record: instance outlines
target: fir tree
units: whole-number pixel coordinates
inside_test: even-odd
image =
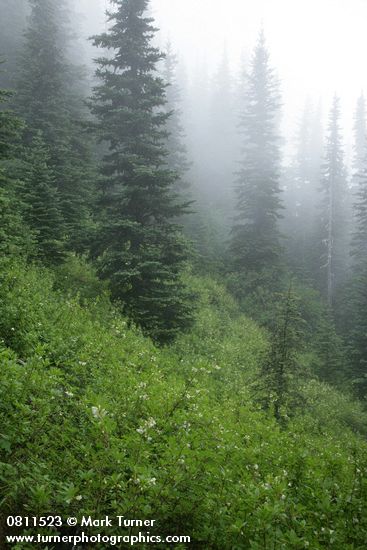
[[[10,111],[4,108],[6,104],[12,96],[12,93],[8,91],[0,89],[0,107],[1,105],[0,114],[0,159],[3,160],[10,157],[14,147],[14,143],[18,136],[21,125],[21,121]]]
[[[354,384],[360,398],[366,399],[367,393],[367,274],[367,147],[365,147],[364,157],[360,159],[359,172],[355,176],[355,194],[354,211],[355,225],[352,243],[352,279],[349,298],[351,323],[349,322],[347,328],[350,351],[351,367],[350,377]]]
[[[10,165],[15,161],[22,123],[12,112],[4,108],[6,103],[10,98],[12,94],[0,89],[0,255],[5,256],[17,254],[22,254],[27,255],[32,246],[32,238],[27,227],[25,225],[22,216],[22,210],[23,206],[18,195],[18,183],[11,175]]]
[[[366,102],[363,92],[357,102],[354,119],[354,141],[353,148],[354,152],[353,159],[353,185],[358,188],[360,176],[364,169],[364,165],[366,153],[367,143],[366,109]]]
[[[14,77],[17,67],[17,57],[22,46],[23,42],[23,33],[26,23],[26,19],[28,11],[28,6],[26,0],[0,0],[0,60],[6,61],[0,72],[0,88],[11,89],[15,86]]]
[[[169,41],[166,47],[162,77],[167,86],[166,91],[166,102],[165,109],[169,116],[166,122],[166,127],[168,135],[166,145],[168,154],[167,161],[169,168],[177,173],[179,177],[176,182],[175,189],[184,196],[187,192],[189,185],[187,178],[187,173],[190,167],[190,164],[187,159],[187,149],[185,143],[185,138],[184,129],[181,120],[182,115],[181,108],[181,92],[177,77],[177,56],[173,53],[171,44]]]
[[[352,282],[350,295],[351,313],[352,321],[350,324],[348,333],[349,363],[350,363],[348,377],[351,381],[357,394],[361,399],[366,400],[367,396],[367,317],[366,313],[367,309],[367,262],[365,258],[359,265],[358,270],[355,271]]]
[[[64,220],[70,248],[78,251],[86,248],[83,242],[88,226],[88,211],[90,204],[92,172],[91,163],[81,107],[81,100],[76,92],[76,70],[67,60],[67,52],[69,36],[69,26],[67,8],[67,0],[30,0],[31,10],[20,66],[21,72],[17,87],[15,106],[18,112],[26,120],[28,130],[26,134],[25,145],[29,145],[36,134],[40,131],[49,150],[49,166],[54,174],[54,183],[60,198],[59,207]],[[79,70],[78,79],[82,76]]]
[[[69,116],[68,105],[71,98],[67,91],[69,71],[65,58],[64,46],[65,38],[60,28],[63,24],[62,9],[65,0],[56,3],[51,0],[30,0],[31,12],[27,29],[25,33],[25,41],[20,62],[21,73],[19,78],[17,87],[16,108],[27,122],[31,133],[41,131],[52,152],[52,159],[55,166],[59,166],[63,163],[60,158],[65,146],[69,129]]]
[[[277,421],[283,423],[289,416],[297,405],[302,401],[297,388],[299,381],[299,370],[298,355],[302,347],[304,322],[300,314],[298,299],[290,285],[287,293],[282,295],[278,304],[278,312],[272,334],[270,349],[264,361],[260,375],[260,380],[257,386],[258,398],[266,410],[272,410]]]
[[[230,249],[234,259],[234,270],[250,282],[253,278],[255,288],[261,277],[277,277],[282,253],[278,223],[282,206],[280,195],[280,139],[278,133],[280,102],[278,82],[269,63],[269,54],[266,47],[264,35],[262,31],[251,62],[246,92],[245,111],[241,119],[240,126],[243,137],[243,158],[237,184],[237,216],[233,229]]]
[[[211,207],[226,208],[225,217],[229,220],[233,215],[232,195],[233,167],[238,157],[238,136],[236,132],[234,87],[227,52],[225,48],[218,67],[211,81],[211,96],[209,118],[209,131],[212,138],[206,141],[209,154],[209,160],[207,169],[210,186],[209,202]]]
[[[316,363],[315,367],[317,373],[320,378],[333,385],[340,385],[344,383],[346,374],[345,367],[344,343],[336,331],[333,312],[330,308],[326,308],[325,312],[320,320],[314,342],[316,354]]]
[[[103,159],[101,193],[102,218],[99,232],[100,272],[103,277],[109,278],[113,297],[122,301],[126,312],[154,338],[161,342],[169,340],[190,323],[190,307],[187,294],[181,279],[182,271],[187,255],[187,246],[173,220],[183,214],[183,208],[176,200],[172,190],[178,175],[166,166],[167,151],[164,146],[167,136],[166,123],[170,116],[165,110],[165,84],[156,74],[157,64],[163,57],[160,51],[150,44],[155,32],[151,19],[145,15],[149,0],[113,0],[116,10],[109,13],[110,30],[94,38],[95,45],[108,50],[110,55],[98,59],[97,76],[103,81],[94,90],[92,109],[98,120],[99,139],[107,144],[108,150]]]
[[[335,95],[329,118],[328,133],[326,144],[325,161],[323,166],[322,189],[323,198],[322,202],[321,237],[322,250],[321,263],[321,271],[323,275],[322,288],[330,307],[332,306],[336,287],[345,281],[346,263],[347,237],[345,225],[345,211],[347,186],[346,179],[346,172],[340,126],[340,111],[339,100]]]
[[[321,167],[323,154],[322,141],[321,114],[318,109],[314,109],[309,99],[305,105],[297,132],[296,139],[296,152],[291,165],[286,172],[285,183],[285,204],[287,209],[284,222],[282,226],[287,237],[288,261],[293,271],[302,279],[309,282],[315,282],[315,271],[320,268],[317,260],[315,270],[315,250],[319,250],[318,235],[315,229],[319,215],[318,207],[320,194]],[[316,281],[320,277],[317,272]]]
[[[363,164],[358,174],[358,185],[354,197],[354,213],[356,225],[352,241],[352,251],[351,253],[353,257],[354,272],[359,271],[361,267],[363,268],[367,254],[367,148],[366,146]]]
[[[223,256],[224,242],[227,237],[222,230],[224,216],[219,212],[217,203],[218,189],[213,193],[211,176],[208,178],[208,170],[212,161],[212,155],[208,141],[208,131],[210,116],[210,93],[208,69],[205,59],[199,59],[193,75],[190,92],[190,100],[186,107],[187,117],[189,158],[193,160],[190,170],[189,176],[192,183],[190,191],[195,201],[194,211],[187,219],[185,226],[185,231],[194,244],[198,260],[196,267],[204,272],[211,268],[217,269],[218,263]],[[211,130],[212,139],[216,137]]]
[[[26,154],[26,165],[24,177],[23,196],[25,207],[25,220],[34,233],[36,242],[36,250],[34,255],[45,264],[59,264],[65,257],[65,244],[64,239],[65,229],[59,207],[57,191],[55,187],[54,176],[49,166],[49,160],[48,151],[39,133],[34,138]]]

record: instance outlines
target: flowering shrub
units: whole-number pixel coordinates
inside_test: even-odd
[[[172,347],[159,350],[102,301],[95,299],[81,306],[78,300],[53,289],[54,283],[51,273],[19,265],[8,265],[1,267],[0,304],[0,423],[1,521],[8,515],[80,515],[154,518],[157,534],[190,534],[193,542],[187,547],[215,549],[271,549],[332,548],[337,550],[364,548],[367,534],[367,447],[363,438],[348,427],[348,417],[359,418],[359,425],[367,425],[359,407],[326,386],[313,380],[302,389],[311,406],[282,429],[251,402],[249,387],[257,374],[260,359],[267,346],[266,336],[254,323],[242,317],[221,286],[208,280],[191,282],[202,298],[193,332],[180,338]],[[318,391],[324,400],[321,406],[317,400]]]

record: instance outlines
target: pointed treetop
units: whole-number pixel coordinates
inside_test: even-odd
[[[258,41],[257,43],[258,47],[262,47],[265,48],[266,46],[266,39],[265,34],[264,23],[262,20],[261,23],[260,28],[258,36]]]

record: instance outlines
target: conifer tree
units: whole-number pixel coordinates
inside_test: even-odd
[[[11,89],[15,86],[15,81],[14,77],[17,71],[17,57],[22,46],[23,42],[23,32],[26,24],[26,20],[28,9],[28,2],[25,0],[0,0],[0,59],[5,62],[0,71],[0,88]]]
[[[364,400],[367,398],[367,317],[366,313],[367,309],[367,262],[365,258],[359,265],[358,269],[354,273],[350,295],[352,321],[349,327],[348,339],[349,357],[349,367],[348,378],[351,380],[357,395]]]
[[[64,240],[65,230],[59,206],[58,196],[54,181],[54,176],[49,166],[48,150],[39,134],[34,137],[30,146],[26,153],[23,192],[23,201],[25,205],[25,219],[28,225],[33,231],[36,243],[36,249],[34,255],[45,264],[59,264],[65,257],[65,244]]]
[[[348,226],[351,236],[351,248],[350,255],[352,259],[352,273],[356,275],[356,269],[363,255],[363,250],[359,250],[360,247],[364,248],[363,236],[361,232],[363,226],[360,222],[361,209],[365,175],[367,147],[367,134],[366,103],[363,91],[358,99],[354,115],[353,138],[352,172],[351,177],[351,189],[346,198],[345,217],[349,219]],[[345,314],[344,316],[345,321],[347,321]]]
[[[357,102],[354,119],[354,141],[353,148],[354,152],[353,159],[353,186],[358,188],[360,176],[364,169],[364,165],[366,153],[367,143],[366,109],[366,102],[363,92]]]
[[[316,370],[319,377],[330,384],[336,385],[340,385],[345,382],[346,378],[344,344],[342,339],[337,333],[334,320],[334,312],[327,306],[325,312],[320,320],[315,337],[314,342],[316,353]]]
[[[16,118],[12,112],[4,108],[6,103],[10,98],[12,94],[0,89],[0,256],[19,254],[27,255],[32,245],[32,239],[22,217],[22,204],[17,192],[19,187],[16,181],[9,172],[9,164],[16,159],[16,147],[18,142],[22,124],[20,120]]]
[[[181,120],[182,113],[181,110],[181,92],[177,77],[177,56],[173,53],[171,44],[169,41],[166,47],[162,77],[166,85],[166,102],[165,109],[169,116],[166,123],[166,127],[168,135],[166,145],[168,154],[167,158],[167,162],[170,169],[176,172],[179,176],[175,185],[175,189],[182,195],[186,194],[189,187],[187,179],[187,173],[190,167],[190,164],[187,159],[187,148],[185,144],[185,138],[184,129]]]
[[[323,167],[322,186],[322,193],[321,242],[322,246],[321,265],[321,273],[323,274],[322,289],[330,307],[332,306],[336,287],[342,283],[345,279],[347,256],[347,233],[345,225],[345,212],[347,185],[346,180],[346,172],[340,126],[340,111],[339,100],[335,95],[329,118],[328,132],[326,144],[325,159]]]
[[[25,40],[20,63],[21,72],[17,87],[16,108],[27,122],[30,129],[30,133],[42,131],[45,140],[50,147],[53,162],[55,166],[59,166],[63,163],[60,158],[66,141],[70,123],[68,108],[68,103],[71,98],[67,91],[69,71],[65,58],[65,38],[62,32],[63,22],[62,10],[65,0],[56,3],[51,0],[30,0],[31,10],[28,26],[25,33]]]
[[[367,393],[367,274],[367,147],[365,147],[364,159],[360,159],[359,171],[355,176],[356,186],[355,186],[354,209],[355,227],[352,242],[352,279],[349,299],[350,303],[350,313],[351,321],[348,325],[348,338],[350,350],[351,368],[350,376],[360,398],[366,399]]]
[[[296,152],[291,165],[286,172],[286,181],[284,197],[286,209],[285,220],[282,226],[287,237],[288,262],[294,272],[305,281],[315,281],[315,273],[319,268],[319,258],[315,259],[315,250],[319,250],[318,235],[315,229],[319,215],[321,166],[323,153],[322,141],[321,115],[318,109],[314,109],[311,102],[307,99],[296,135]],[[317,272],[316,279],[320,276]]]
[[[272,334],[270,349],[264,361],[260,375],[260,380],[257,386],[258,398],[265,409],[272,410],[277,421],[283,423],[300,402],[300,395],[297,388],[299,373],[298,354],[302,346],[303,326],[304,322],[301,316],[297,297],[290,284],[288,292],[282,295],[278,305],[278,310]]]
[[[21,122],[12,112],[5,108],[12,95],[12,93],[6,90],[0,89],[0,107],[1,105],[0,114],[0,159],[3,160],[9,157],[14,147],[14,143],[19,135],[19,131],[21,126]]]
[[[243,138],[243,157],[237,183],[237,215],[233,229],[230,249],[234,259],[234,270],[250,282],[253,278],[255,287],[263,276],[277,279],[282,253],[278,223],[282,206],[280,194],[280,139],[278,133],[278,127],[280,112],[280,99],[278,82],[269,63],[269,54],[265,44],[264,32],[261,32],[251,63],[246,92],[245,110],[240,121],[240,127]]]
[[[195,198],[204,208],[208,201],[207,199],[210,193],[210,187],[208,191],[208,187],[207,168],[209,163],[209,159],[207,143],[208,142],[209,104],[210,100],[209,85],[208,67],[205,59],[199,58],[195,67],[190,88],[190,100],[188,106],[188,110],[189,114],[188,121],[189,130],[188,135],[188,144],[189,158],[192,159],[191,175],[193,184],[193,191],[195,194]]]
[[[193,242],[200,261],[196,266],[206,272],[209,266],[216,269],[223,256],[224,242],[228,237],[228,230],[224,235],[222,230],[224,215],[218,208],[218,188],[213,192],[212,177],[208,175],[213,156],[208,141],[208,128],[210,128],[210,142],[217,139],[210,125],[211,96],[209,82],[208,67],[205,59],[199,58],[193,74],[190,90],[190,99],[186,107],[187,117],[189,158],[192,159],[189,176],[192,183],[190,190],[195,202],[192,215],[188,217],[185,226],[185,231]]]
[[[209,130],[211,138],[206,141],[209,154],[209,160],[207,169],[210,186],[209,198],[211,207],[225,208],[225,218],[230,219],[233,215],[232,194],[233,168],[238,158],[239,153],[238,146],[238,136],[236,130],[236,119],[234,89],[233,79],[231,74],[227,51],[224,49],[219,65],[211,81],[211,96],[209,116]]]
[[[92,172],[85,129],[81,109],[81,100],[76,91],[76,70],[67,60],[67,52],[69,36],[69,26],[67,8],[67,0],[30,0],[31,12],[21,59],[20,72],[15,103],[16,110],[26,121],[28,130],[25,134],[25,146],[29,145],[34,137],[40,132],[45,143],[49,149],[49,166],[54,174],[54,183],[60,198],[59,207],[64,220],[70,248],[78,251],[84,248],[83,240],[88,227],[89,198],[92,194],[91,189]]]
[[[164,145],[167,138],[166,125],[169,115],[165,110],[165,84],[156,74],[157,64],[163,57],[160,51],[151,44],[155,31],[151,18],[147,17],[148,0],[113,0],[115,10],[109,13],[110,30],[94,38],[95,45],[108,50],[110,54],[98,59],[97,75],[102,83],[94,89],[92,108],[98,120],[98,138],[107,144],[108,150],[103,159],[100,208],[103,213],[99,230],[100,274],[109,279],[113,297],[122,301],[125,311],[155,339],[161,342],[169,340],[190,323],[190,307],[187,294],[181,279],[182,271],[187,255],[186,244],[173,220],[183,214],[183,208],[176,200],[172,190],[178,175],[166,166],[167,151]]]

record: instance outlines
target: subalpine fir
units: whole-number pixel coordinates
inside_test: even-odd
[[[108,14],[109,30],[93,39],[95,44],[106,52],[98,60],[97,76],[101,82],[94,90],[92,109],[98,121],[98,137],[106,146],[101,173],[100,196],[100,223],[98,235],[99,271],[101,276],[109,279],[113,297],[121,302],[132,319],[157,341],[165,343],[190,324],[191,308],[182,276],[187,258],[187,246],[174,220],[182,216],[184,208],[178,201],[173,191],[178,175],[168,167],[166,146],[168,113],[165,108],[166,99],[164,81],[157,76],[156,68],[164,56],[152,43],[155,32],[152,19],[146,15],[148,0],[113,0],[114,10]]]

